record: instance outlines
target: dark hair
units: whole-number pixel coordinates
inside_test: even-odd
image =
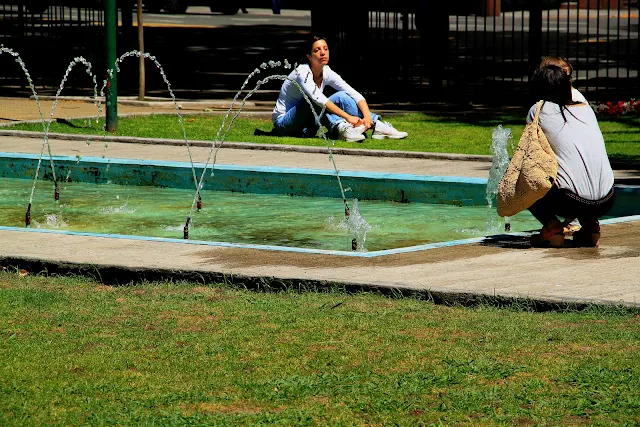
[[[328,43],[326,38],[323,36],[319,36],[315,35],[308,38],[304,45],[304,52],[300,61],[300,63],[309,63],[309,61],[307,55],[309,55],[310,54],[314,44],[319,40],[323,40],[327,43]]]
[[[563,118],[566,123],[566,118],[564,114],[564,109],[573,115],[566,107],[568,105],[573,105],[581,103],[573,101],[572,94],[571,77],[559,66],[549,65],[543,68],[540,68],[535,71],[531,80],[531,91],[536,100],[540,99],[552,102],[558,105]]]
[[[544,56],[539,66],[540,69],[551,66],[555,66],[559,67],[565,71],[570,77],[574,69],[568,61],[567,59],[562,57]]]

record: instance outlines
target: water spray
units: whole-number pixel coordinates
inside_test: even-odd
[[[196,177],[196,193],[192,202],[189,219],[196,205],[200,210],[200,189],[202,188],[205,175],[208,168],[211,167],[211,176],[214,176],[214,170],[217,158],[218,151],[222,146],[229,131],[237,118],[240,114],[247,100],[263,85],[269,81],[274,80],[278,80],[289,81],[296,85],[301,92],[310,109],[319,128],[321,136],[325,141],[330,159],[333,165],[341,194],[345,207],[345,218],[349,218],[351,214],[346,198],[339,171],[335,163],[330,144],[321,126],[320,119],[325,112],[326,106],[323,106],[318,114],[312,102],[307,95],[302,89],[296,80],[290,78],[286,75],[272,75],[256,82],[256,86],[243,98],[240,105],[233,115],[228,125],[225,125],[233,110],[240,95],[250,80],[253,76],[261,73],[261,70],[265,70],[269,67],[274,68],[283,64],[279,61],[268,61],[268,63],[263,63],[252,72],[245,80],[242,86],[233,99],[231,105],[224,116],[222,123],[210,148],[209,154],[204,167],[199,182]],[[292,68],[291,64],[284,60],[284,68],[288,69]],[[359,215],[356,221],[365,221]],[[292,69],[296,70],[297,64],[294,64]],[[349,226],[351,226],[351,221],[347,221]],[[358,244],[356,240],[356,249]]]
[[[343,201],[345,205],[345,217],[348,221],[348,219],[350,216],[350,209],[346,200],[347,199],[343,199]],[[351,244],[352,251],[356,251],[358,248],[358,243],[356,238],[353,238]]]
[[[507,168],[510,160],[507,147],[512,140],[512,133],[510,128],[504,128],[499,124],[492,132],[492,142],[490,147],[492,154],[492,164],[487,182],[486,191],[486,197],[488,209],[487,212],[487,229],[492,232],[496,232],[494,224],[494,210],[492,209],[493,199],[497,196],[499,183]],[[504,217],[504,231],[509,232],[511,228],[509,217]]]
[[[14,61],[19,64],[25,75],[34,98],[36,102],[43,128],[44,136],[43,140],[29,200],[29,206],[26,214],[29,215],[31,205],[33,202],[35,187],[40,172],[45,146],[47,147],[55,190],[54,195],[54,200],[59,201],[59,192],[54,163],[48,136],[50,127],[59,98],[61,92],[70,72],[77,63],[83,63],[86,68],[86,72],[93,77],[94,85],[94,95],[96,92],[96,81],[91,71],[91,64],[82,57],[77,57],[73,59],[67,68],[64,76],[56,93],[55,100],[51,110],[49,120],[45,121],[38,95],[35,90],[32,78],[24,62],[18,53],[11,49],[0,45],[0,54],[6,53],[14,57]],[[27,226],[31,223],[29,216],[26,220]]]
[[[190,239],[189,238],[189,229],[190,217],[186,217],[186,222],[183,229],[183,238],[186,240]]]
[[[167,87],[167,89],[172,100],[182,133],[183,139],[187,148],[189,159],[191,166],[193,179],[198,196],[200,198],[199,192],[201,187],[198,186],[198,181],[192,154],[191,150],[191,146],[187,137],[183,116],[180,111],[180,107],[173,91],[171,88],[171,84],[168,79],[163,68],[155,56],[137,50],[133,50],[123,54],[117,58],[114,65],[115,67],[115,72],[121,72],[120,66],[125,59],[129,57],[133,57],[149,59],[155,65]],[[108,79],[105,79],[100,94],[104,97],[104,90],[108,83]],[[114,69],[108,69],[109,78],[114,73]]]
[[[31,203],[29,203],[28,206],[25,216],[25,224],[27,228],[29,228],[31,224]]]

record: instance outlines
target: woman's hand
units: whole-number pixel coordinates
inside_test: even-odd
[[[350,115],[341,109],[331,101],[329,99],[326,104],[325,103],[326,109],[329,113],[335,114],[342,118],[348,123],[352,126],[355,127],[363,124],[363,121],[359,117]]]
[[[370,112],[369,114],[365,114],[363,119],[361,119],[362,124],[365,126],[365,131],[369,130],[373,125],[373,121]]]
[[[344,119],[354,127],[355,127],[365,123],[362,121],[363,120],[356,116],[348,115],[348,117]]]
[[[365,126],[365,131],[369,130],[373,125],[374,124],[372,118],[371,113],[369,109],[369,107],[365,99],[363,99],[358,102],[358,106],[363,115],[363,119],[361,119],[361,124]]]

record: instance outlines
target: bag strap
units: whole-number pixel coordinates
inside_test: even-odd
[[[536,112],[534,117],[533,122],[534,126],[537,126],[539,123],[539,114],[541,110],[542,105],[544,102],[544,100],[540,100],[537,104]]]

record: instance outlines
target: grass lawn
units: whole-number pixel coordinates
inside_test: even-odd
[[[391,299],[371,294],[319,293],[256,293],[218,285],[156,283],[111,287],[83,278],[22,276],[14,271],[0,271],[0,425],[245,425],[381,425],[638,425],[640,421],[640,317],[636,312],[616,308],[558,313],[535,313],[517,308],[501,309],[485,306],[470,308],[438,306],[411,298]]]
[[[368,138],[362,143],[350,143],[336,140],[334,146],[372,149],[471,154],[491,154],[490,150],[492,131],[498,124],[512,129],[515,144],[519,138],[524,127],[524,115],[504,114],[464,114],[441,116],[413,113],[385,117],[397,128],[409,132],[409,137],[403,140],[375,140]],[[600,117],[600,126],[606,142],[608,153],[612,159],[640,159],[640,117],[623,116],[619,118]],[[114,135],[160,138],[184,139],[178,118],[174,115],[155,115],[119,119],[118,130]],[[254,130],[270,131],[272,127],[271,120],[253,118],[242,115],[234,122],[224,141],[237,141],[276,144],[323,146],[327,143],[321,138],[300,138],[261,136],[254,136]],[[189,140],[214,140],[222,122],[222,116],[217,115],[184,116],[185,131]],[[52,123],[50,131],[56,133],[102,134],[102,123],[96,123],[89,120],[73,120],[69,122]],[[17,124],[10,129],[42,131],[42,124]],[[224,128],[231,122],[229,118]]]

